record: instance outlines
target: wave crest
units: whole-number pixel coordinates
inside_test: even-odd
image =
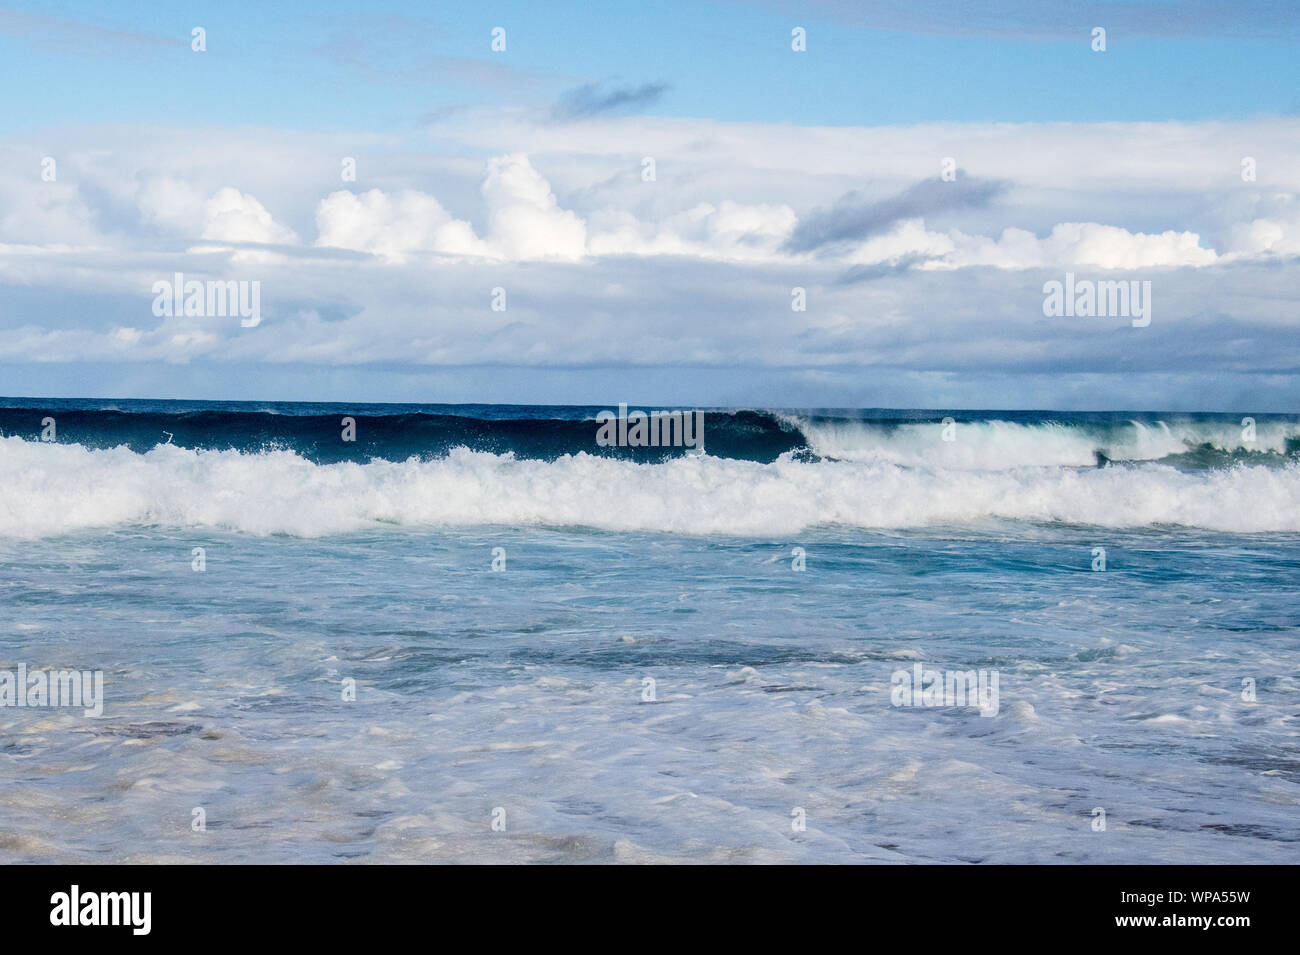
[[[875,528],[969,525],[998,520],[1071,523],[1116,528],[1174,525],[1240,533],[1300,531],[1300,468],[1240,465],[1220,470],[1187,471],[1155,463],[1082,469],[1029,467],[977,472],[955,468],[912,469],[892,463],[801,460],[788,453],[771,464],[703,456],[646,464],[579,453],[544,462],[458,448],[435,460],[315,463],[293,452],[197,451],[164,445],[141,454],[124,447],[101,450],[0,438],[0,535],[31,538],[115,526],[158,525],[312,537],[371,529],[380,523],[424,527],[481,525],[583,527],[620,531],[662,531],[685,534],[788,537],[810,527],[829,525]]]

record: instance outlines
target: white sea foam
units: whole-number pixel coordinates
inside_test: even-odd
[[[770,464],[707,457],[643,464],[579,454],[549,462],[457,449],[441,459],[319,465],[290,452],[197,451],[163,445],[141,455],[124,448],[101,450],[0,438],[0,535],[31,538],[93,528],[145,525],[231,529],[256,534],[316,536],[360,530],[382,523],[419,526],[580,526],[622,531],[642,530],[707,535],[787,535],[818,525],[894,528],[970,524],[993,519],[1075,523],[1114,527],[1172,524],[1232,532],[1300,531],[1300,467],[1237,466],[1226,470],[1184,471],[1158,464],[1079,469],[1034,466],[981,472],[954,468],[904,468],[892,463],[804,462],[785,458]]]
[[[934,422],[901,424],[893,427],[862,421],[815,421],[789,417],[785,418],[808,438],[811,450],[823,456],[866,463],[887,463],[911,467],[933,467],[990,470],[1036,466],[1084,467],[1096,464],[1097,450],[1113,461],[1151,461],[1205,446],[1228,452],[1285,452],[1287,439],[1300,435],[1297,425],[1281,422],[1263,422],[1257,425],[1254,441],[1245,442],[1241,427],[1231,422],[1128,422],[1106,427],[1048,422],[1029,424],[999,420],[956,423],[953,441],[942,440],[943,425]]]

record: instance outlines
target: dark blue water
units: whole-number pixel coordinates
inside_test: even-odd
[[[93,448],[127,447],[140,454],[163,442],[190,449],[257,451],[288,449],[316,463],[437,456],[458,448],[546,460],[577,452],[641,461],[661,461],[682,453],[682,449],[598,446],[596,416],[604,409],[594,406],[428,405],[0,398],[0,433],[39,441],[46,417],[54,417],[59,440]],[[855,428],[861,440],[854,451],[869,449],[874,438],[884,444],[901,434],[951,419],[957,427],[996,424],[1023,429],[1062,428],[1090,446],[1086,465],[1126,459],[1142,430],[1169,430],[1178,440],[1168,451],[1175,464],[1187,467],[1225,466],[1241,459],[1280,464],[1300,453],[1296,416],[1254,415],[1257,431],[1269,436],[1262,444],[1240,439],[1242,414],[1168,415],[1151,412],[932,411],[873,409],[843,410],[702,409],[709,455],[768,463],[794,451],[817,457],[819,430]],[[345,417],[355,422],[355,440],[343,440]]]

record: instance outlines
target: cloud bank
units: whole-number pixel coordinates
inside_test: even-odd
[[[1295,272],[1300,245],[1300,122],[1288,119],[1232,123],[979,125],[827,129],[593,115],[561,126],[505,110],[438,124],[430,148],[413,151],[382,140],[251,131],[201,139],[212,148],[187,147],[169,130],[123,130],[101,149],[84,149],[85,130],[65,130],[65,142],[0,141],[7,168],[33,167],[32,155],[58,153],[58,179],[0,178],[0,366],[189,364],[267,367],[751,368],[759,378],[801,368],[798,387],[863,401],[864,372],[926,406],[954,375],[995,398],[1006,375],[1079,383],[1089,376],[1159,378],[1172,393],[1209,374],[1233,379],[1235,392],[1296,395]],[[1139,338],[1122,316],[1070,322],[1044,318],[1042,287],[1067,271],[1153,282],[1154,320]],[[253,330],[216,318],[152,317],[150,284],[177,271],[204,278],[260,281],[265,321]],[[953,182],[938,175],[947,156],[959,162]],[[355,182],[340,176],[344,156],[355,162]],[[1242,177],[1242,157],[1253,158],[1257,178]],[[492,290],[504,289],[508,305],[495,309]],[[1122,158],[1113,154],[1116,140],[1134,145]]]

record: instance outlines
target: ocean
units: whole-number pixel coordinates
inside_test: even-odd
[[[1290,415],[754,409],[703,409],[702,448],[600,445],[596,407],[200,402],[0,398],[0,641],[0,773],[0,862],[626,862],[1071,863],[1295,862],[1300,830],[1300,417]],[[19,671],[102,672],[101,713],[24,696]],[[969,673],[971,696],[946,694]]]

